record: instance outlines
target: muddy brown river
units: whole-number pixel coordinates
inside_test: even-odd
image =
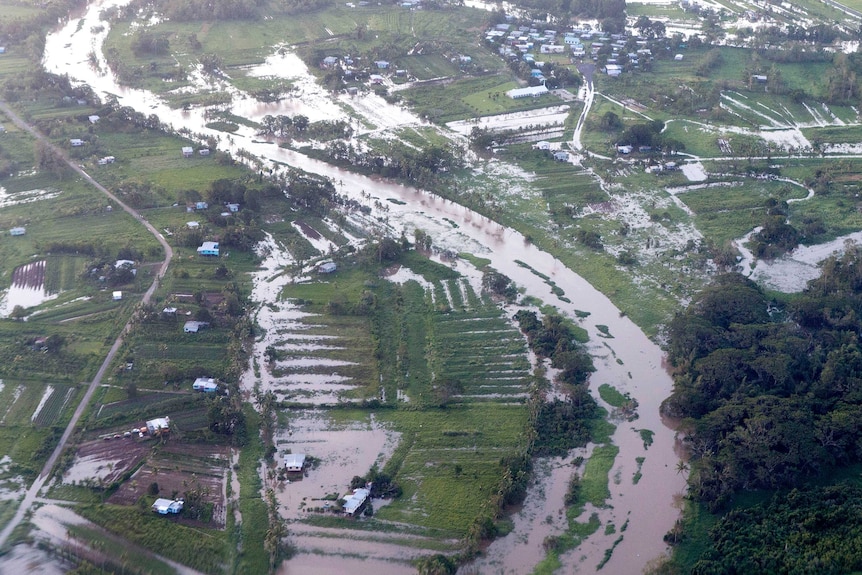
[[[207,129],[204,109],[172,110],[152,93],[119,85],[101,58],[100,67],[93,68],[87,58],[92,51],[99,55],[109,26],[97,18],[102,9],[123,4],[128,0],[104,0],[92,2],[84,14],[69,21],[47,38],[44,65],[49,72],[68,74],[74,83],[87,83],[101,96],[116,95],[121,103],[147,115],[156,114],[164,124],[219,138],[221,148],[235,153],[241,148],[275,167],[285,164],[333,178],[340,192],[366,204],[368,195],[386,205],[389,225],[411,237],[413,229],[420,227],[432,236],[436,247],[457,251],[467,251],[491,260],[491,265],[514,280],[527,293],[553,305],[574,319],[576,309],[591,313],[579,322],[590,333],[590,348],[597,370],[590,379],[593,391],[605,382],[638,399],[640,418],[633,423],[619,422],[612,441],[620,450],[610,474],[611,497],[606,507],[596,510],[603,524],[614,523],[618,532],[606,535],[603,527],[573,551],[564,555],[562,573],[592,572],[620,534],[618,529],[628,520],[628,527],[603,572],[614,574],[640,573],[647,562],[667,552],[662,538],[679,515],[677,502],[685,487],[685,477],[676,471],[675,433],[659,418],[659,403],[670,394],[672,381],[662,365],[663,352],[601,293],[551,255],[536,248],[520,234],[462,206],[414,188],[347,172],[269,143],[255,141],[253,130],[244,126],[229,139],[222,133]],[[527,574],[545,556],[540,544],[546,535],[559,534],[564,526],[558,515],[571,469],[568,458],[540,462],[537,485],[532,488],[521,511],[514,516],[515,531],[493,543],[481,561],[461,571],[473,573]],[[313,120],[342,109],[316,85],[297,57],[284,58],[284,73],[296,79],[304,97],[262,106],[235,90],[233,112],[246,114],[255,121],[265,114],[303,113]],[[404,572],[404,564],[391,563],[368,542],[357,553],[369,559],[340,558],[346,542],[334,539],[327,549],[305,549],[283,566],[281,573],[341,573],[371,570],[382,575]],[[376,126],[388,120],[392,124],[422,123],[415,116],[378,98],[362,97],[352,109]],[[363,430],[379,450],[386,449],[393,439],[371,421]],[[525,262],[562,288],[572,303],[560,300],[544,280],[515,262]],[[647,450],[636,428],[655,431],[654,442]],[[639,483],[633,483],[638,457],[644,457]],[[333,450],[352,448],[333,434]],[[258,290],[259,303],[265,303],[275,290]],[[289,508],[292,495],[280,494],[284,505]],[[588,509],[581,521],[586,521],[593,510]],[[269,58],[264,66],[279,66]],[[607,326],[608,338],[597,326]]]

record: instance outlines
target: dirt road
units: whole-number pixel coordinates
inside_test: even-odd
[[[0,550],[4,547],[11,533],[20,522],[36,500],[81,416],[122,344],[124,335],[130,330],[134,314],[120,333],[110,349],[96,375],[89,384],[85,394],[76,409],[59,442],[36,479],[27,492],[14,517],[0,533]],[[0,109],[17,127],[30,133],[33,137],[42,142],[61,158],[77,173],[97,189],[115,202],[144,226],[154,235],[164,249],[165,257],[151,285],[142,297],[142,304],[147,304],[164,276],[173,257],[172,249],[160,232],[148,222],[135,210],[121,201],[112,193],[96,181],[77,164],[70,159],[64,152],[16,114],[6,102],[0,101]]]

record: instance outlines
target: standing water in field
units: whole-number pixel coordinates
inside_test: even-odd
[[[348,172],[271,144],[254,141],[254,130],[243,126],[223,147],[234,153],[243,150],[277,169],[286,164],[334,179],[341,193],[363,203],[376,199],[388,208],[375,214],[385,218],[397,233],[403,229],[409,238],[417,227],[431,234],[435,246],[457,252],[466,251],[490,260],[493,267],[513,279],[526,293],[555,306],[572,319],[578,311],[589,311],[589,316],[578,321],[591,337],[589,347],[597,370],[591,377],[591,389],[606,383],[638,400],[640,417],[634,425],[620,421],[612,438],[619,451],[609,475],[610,499],[597,512],[603,526],[612,522],[618,529],[627,521],[627,528],[603,569],[608,573],[637,573],[651,559],[664,554],[667,548],[662,538],[680,514],[674,502],[685,487],[685,477],[676,472],[675,435],[659,417],[659,403],[670,394],[672,381],[662,365],[662,351],[603,295],[556,259],[532,245],[521,234],[457,204],[421,190]],[[124,4],[126,0],[107,0],[91,4],[83,18],[72,20],[47,38],[44,65],[51,72],[68,74],[73,82],[89,83],[99,95],[116,94],[121,104],[148,115],[157,114],[162,122],[201,135],[219,137],[224,135],[206,127],[205,110],[174,111],[152,93],[119,86],[110,72],[100,72],[87,61],[91,50],[99,56],[101,70],[108,70],[99,54],[109,27],[97,17],[105,7]],[[592,572],[621,535],[600,529],[578,548],[562,557],[564,572]],[[390,570],[379,558],[367,562],[304,554],[284,565],[282,572],[325,573],[351,566],[377,569],[378,573],[403,572],[403,565]],[[260,304],[276,303],[278,279],[258,277],[254,294]],[[505,540],[491,548],[502,557],[514,557],[524,549]],[[645,447],[640,428],[654,432],[652,446]],[[555,285],[565,291],[565,300],[553,292]],[[632,479],[637,472],[642,476],[636,485]]]

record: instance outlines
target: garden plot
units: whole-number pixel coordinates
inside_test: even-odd
[[[45,289],[45,280],[46,260],[39,260],[16,268],[13,273],[11,286],[0,298],[0,317],[7,317],[18,306],[25,308],[33,307],[57,297],[58,294],[48,294]]]
[[[34,189],[11,193],[5,188],[0,185],[0,208],[6,208],[18,205],[53,199],[59,196],[62,192],[54,190]]]
[[[27,382],[15,385],[7,381],[4,385],[0,386],[0,404],[6,407],[0,411],[2,415],[0,423],[7,426],[22,425],[34,425],[38,427],[46,427],[54,424],[63,409],[75,392],[75,388],[64,385],[53,384],[47,385],[41,382]]]
[[[158,484],[158,496],[172,498],[176,494],[181,497],[189,490],[201,490],[206,511],[203,523],[209,523],[209,518],[220,527],[224,526],[226,517],[225,494],[225,486],[229,457],[229,448],[225,446],[181,443],[169,440],[167,444],[160,447],[158,451],[150,454],[140,469],[111,496],[108,502],[126,505],[134,505],[142,495],[148,494],[153,483]]]
[[[128,438],[119,438],[110,440],[98,439],[82,443],[77,450],[73,464],[63,475],[62,483],[98,486],[107,486],[116,481],[120,480],[125,473],[132,470],[146,457],[153,445],[151,441]]]

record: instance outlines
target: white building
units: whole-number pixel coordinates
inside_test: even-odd
[[[370,496],[370,489],[366,488],[356,488],[352,494],[342,498],[344,501],[343,512],[347,515],[354,515],[363,506],[365,502]]]
[[[193,384],[193,390],[208,393],[212,393],[218,391],[218,384],[214,378],[208,378],[200,377],[202,378],[197,378]]]
[[[507,96],[513,99],[518,99],[528,97],[538,97],[548,93],[549,91],[545,85],[540,85],[531,87],[510,90],[506,92]]]
[[[183,508],[184,503],[182,499],[174,500],[160,498],[155,501],[151,507],[154,511],[162,515],[171,514],[178,514]]]
[[[306,454],[294,454],[286,454],[283,458],[283,465],[287,472],[302,472],[306,458]]]

